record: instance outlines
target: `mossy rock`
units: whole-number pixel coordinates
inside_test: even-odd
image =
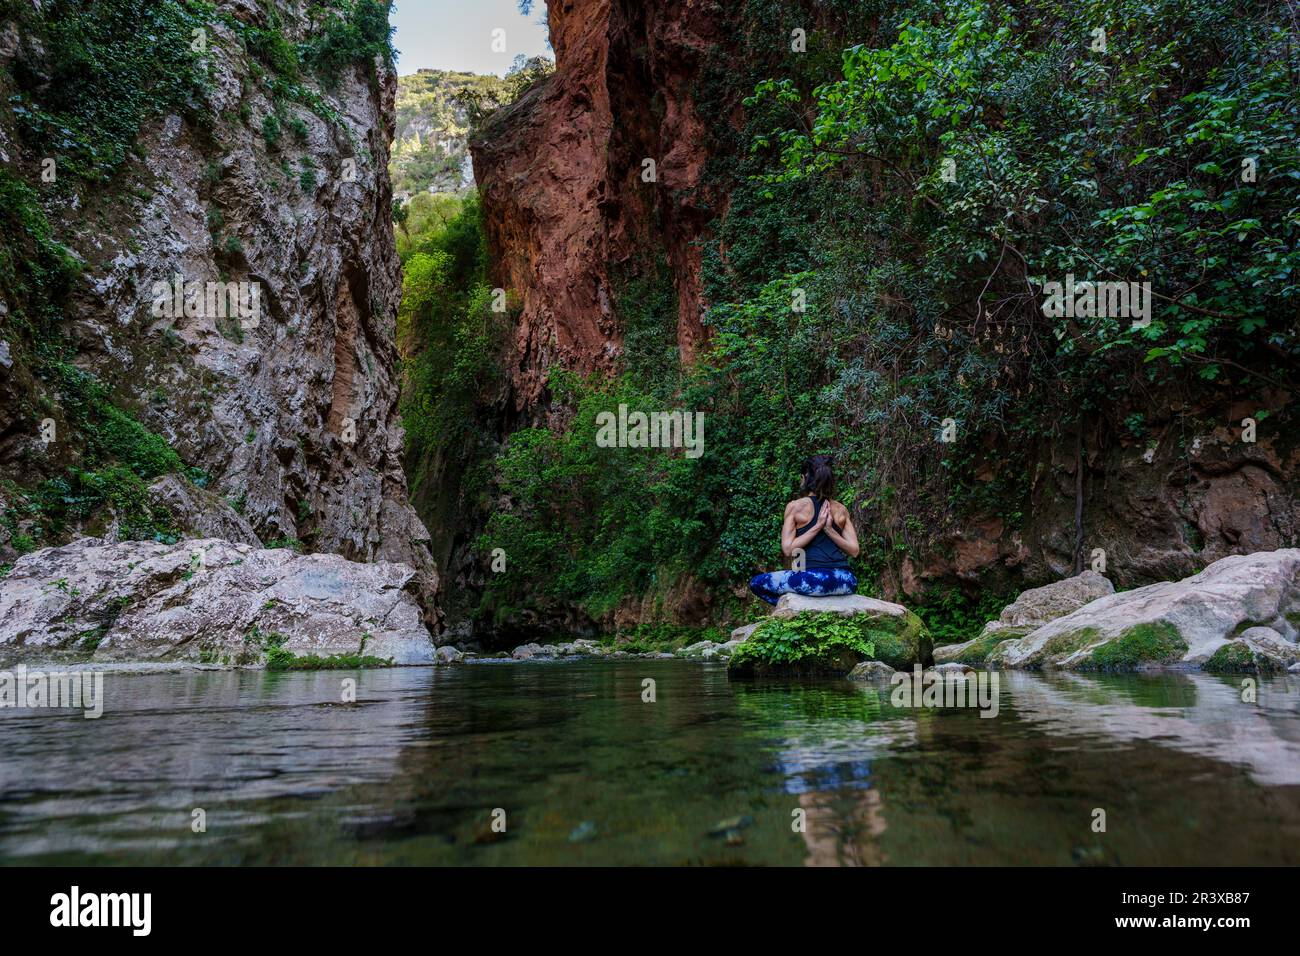
[[[1216,673],[1278,673],[1285,669],[1281,663],[1255,651],[1244,642],[1234,640],[1222,645],[1202,666],[1203,670]]]
[[[1056,636],[1045,642],[1039,653],[1041,657],[1054,660],[1067,657],[1092,645],[1096,645],[1103,640],[1101,632],[1095,627],[1083,627]]]
[[[882,661],[897,670],[909,668],[918,663],[929,667],[933,662],[933,644],[923,623],[917,615],[909,611],[900,623],[876,622],[865,630],[875,646],[875,652],[871,659]]]
[[[931,664],[932,645],[923,623],[915,614],[896,605],[887,605],[888,612],[866,611],[846,613],[842,610],[821,612],[803,610],[796,614],[766,619],[736,651],[728,663],[729,673],[740,676],[845,676],[861,661],[878,660],[898,669],[910,667],[914,663]]]
[[[978,666],[986,664],[990,655],[1005,642],[1018,639],[1034,631],[1034,626],[1030,625],[1021,626],[1001,625],[992,621],[979,636],[958,646],[958,649],[942,653],[945,648],[935,648],[935,661],[940,662],[950,662]]]
[[[1169,664],[1177,663],[1188,652],[1188,645],[1175,626],[1165,621],[1139,624],[1126,630],[1116,638],[1096,648],[1083,669],[1119,671],[1134,670],[1146,665]]]

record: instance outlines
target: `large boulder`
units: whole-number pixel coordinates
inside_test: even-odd
[[[1000,614],[999,623],[1009,626],[1039,626],[1066,615],[1097,599],[1115,593],[1111,582],[1101,574],[1090,569],[1075,576],[1022,592],[1013,603],[1007,606]]]
[[[301,555],[286,549],[263,549],[216,539],[187,540],[173,545],[138,541],[110,543],[98,538],[81,538],[61,547],[38,550],[19,559],[0,583],[0,661],[166,661],[250,665],[298,657],[339,658],[370,657],[402,664],[432,663],[435,650],[414,592],[412,567],[389,562],[357,563],[332,554]]]
[[[784,594],[769,618],[761,623],[732,651],[728,672],[741,675],[822,675],[845,676],[864,660],[877,660],[898,668],[931,663],[932,644],[921,619],[903,606],[858,595],[819,598]],[[869,645],[872,649],[869,655],[861,649]]]
[[[1198,574],[1176,582],[1165,582],[1102,597],[991,651],[988,662],[1006,667],[1126,670],[1162,665],[1202,666],[1209,670],[1284,669],[1300,658],[1300,630],[1300,548],[1225,557]]]
[[[261,542],[249,523],[224,499],[174,475],[164,475],[147,488],[150,505],[166,509],[174,524],[190,537],[206,539],[213,538],[260,547]]]
[[[990,653],[1004,642],[1025,636],[1043,625],[1068,614],[1099,598],[1114,593],[1114,587],[1106,577],[1092,570],[1085,570],[1081,574],[1022,592],[1013,603],[1004,608],[997,620],[988,622],[978,637],[966,642],[935,648],[934,655],[936,662],[956,662],[968,664],[980,664],[986,661]]]

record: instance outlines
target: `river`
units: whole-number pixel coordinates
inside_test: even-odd
[[[1077,865],[1300,864],[1300,680],[1261,678],[1256,702],[1242,702],[1241,679],[1189,674],[1091,676],[1002,673],[998,716],[984,719],[975,710],[894,708],[888,686],[835,681],[787,683],[730,681],[720,664],[635,659],[481,663],[456,667],[301,673],[199,670],[106,674],[104,716],[94,721],[70,711],[0,710],[0,861],[9,864],[572,864],[802,865],[1013,864]],[[356,680],[356,703],[343,703],[346,679]]]

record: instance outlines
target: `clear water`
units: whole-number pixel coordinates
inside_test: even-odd
[[[1300,864],[1300,681],[1285,677],[1261,680],[1257,703],[1242,703],[1239,680],[1197,674],[1102,676],[1002,674],[1000,715],[990,720],[970,711],[893,708],[888,687],[833,681],[790,684],[729,681],[722,666],[675,661],[515,663],[343,673],[190,672],[106,675],[106,714],[92,721],[71,712],[0,710],[0,860],[7,863],[290,864],[1050,864]],[[357,679],[358,704],[339,703],[345,677]],[[193,809],[206,810],[207,831],[192,833]],[[657,702],[642,702],[643,679],[655,679]],[[493,809],[505,810],[506,833],[492,830]],[[1106,832],[1092,830],[1097,808],[1106,810]]]

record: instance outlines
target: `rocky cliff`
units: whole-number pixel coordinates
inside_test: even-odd
[[[720,6],[708,3],[646,4],[616,0],[574,0],[547,4],[556,71],[508,106],[496,111],[473,136],[470,144],[496,280],[521,311],[504,365],[514,370],[510,381],[516,411],[535,407],[544,392],[546,370],[554,364],[582,372],[611,371],[621,351],[624,330],[616,307],[621,285],[653,268],[657,257],[664,257],[677,301],[677,340],[681,355],[689,362],[703,336],[700,253],[694,243],[709,213],[701,176],[707,156],[703,124],[692,99],[692,83],[706,53],[718,38]]]
[[[402,473],[394,326],[400,290],[387,167],[393,131],[395,78],[388,41],[387,5],[373,0],[328,4],[224,0],[211,11],[182,4],[110,0],[83,12],[78,4],[0,4],[0,139],[8,215],[2,294],[0,456],[5,512],[0,558],[88,533],[167,540],[210,530],[214,511],[264,544],[414,567],[428,620],[433,623],[437,576]]]

